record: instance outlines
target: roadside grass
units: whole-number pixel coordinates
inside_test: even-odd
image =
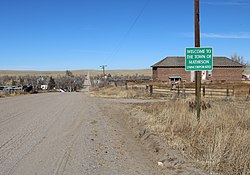
[[[9,94],[5,92],[0,92],[0,98],[3,98],[7,96]]]
[[[197,124],[195,112],[192,112],[189,108],[188,102],[193,99],[183,99],[179,100],[171,100],[163,103],[143,104],[138,104],[131,112],[131,121],[137,125],[143,126],[147,132],[157,134],[169,145],[176,149],[178,149],[185,155],[204,167],[209,173],[216,172],[220,174],[230,174],[234,175],[241,174],[250,174],[250,103],[245,101],[227,100],[214,100],[210,102],[212,107],[206,110],[202,111],[201,122]]]
[[[88,93],[89,96],[101,97],[108,98],[147,98],[150,97],[146,95],[145,89],[136,88],[130,89],[132,88],[127,89],[124,87],[103,87],[105,88],[96,89]]]
[[[17,96],[31,94],[44,93],[55,92],[59,92],[57,91],[52,91],[44,90],[41,90],[37,91],[31,92],[17,91],[13,93],[5,92],[0,92],[0,98],[8,97],[12,97]]]
[[[13,93],[5,92],[0,92],[0,98],[8,97],[15,96],[24,95],[29,94],[31,93],[20,91],[18,91]]]
[[[129,118],[130,122],[130,126],[144,128],[145,132],[157,135],[168,145],[180,151],[184,156],[192,160],[212,174],[216,172],[216,173],[228,175],[245,175],[250,174],[250,101],[242,98],[205,98],[204,101],[209,103],[212,107],[202,111],[200,123],[198,125],[196,118],[196,113],[189,106],[189,102],[195,101],[190,96],[186,99],[180,99],[172,98],[165,102],[161,102],[140,104],[134,104],[130,112]],[[139,89],[129,89],[113,87],[109,87],[93,91],[89,93],[90,96],[120,98],[149,98],[143,90]]]

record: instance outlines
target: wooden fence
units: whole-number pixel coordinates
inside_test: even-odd
[[[122,82],[117,82],[113,83],[113,86],[119,87],[127,89],[131,89],[143,91],[148,94],[151,95],[166,96],[170,96],[174,95],[181,96],[195,95],[195,90],[194,83],[189,83],[181,82],[172,84],[170,83],[148,82],[150,81],[143,82],[125,81],[120,81]],[[229,96],[241,97],[250,96],[250,85],[242,83],[237,83],[231,84],[233,83],[224,84],[212,83],[210,84],[203,84],[201,88],[201,95],[204,97],[231,97]]]
[[[149,95],[158,94],[162,96],[167,96],[175,94],[179,96],[184,96],[192,94],[195,94],[195,88],[191,87],[186,88],[180,87],[176,87],[172,88],[155,86],[151,85],[148,86],[148,92],[151,94]],[[228,96],[234,96],[234,87],[220,88],[209,87],[203,86],[201,89],[201,95],[204,97],[211,97],[220,96],[224,97]]]

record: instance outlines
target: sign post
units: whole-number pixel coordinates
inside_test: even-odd
[[[213,68],[213,63],[212,48],[200,48],[200,14],[199,10],[200,6],[200,1],[198,0],[194,0],[194,23],[195,33],[194,31],[195,37],[195,47],[193,48],[186,48],[186,52],[185,67],[186,71],[195,71],[195,88],[196,100],[197,118],[198,124],[200,121],[200,115],[201,109],[200,105],[201,99],[201,71],[208,70],[212,70]]]
[[[195,84],[196,100],[197,116],[197,120],[199,123],[200,119],[200,115],[201,107],[200,109],[201,93],[201,71],[211,71],[213,68],[213,57],[212,52],[213,54],[212,48],[204,48],[197,47],[193,48],[186,48],[185,71],[195,71],[196,75]]]

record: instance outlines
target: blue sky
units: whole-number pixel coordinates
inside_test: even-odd
[[[0,70],[68,70],[91,69],[100,69],[100,65],[107,65],[107,69],[139,69],[150,68],[151,65],[167,56],[181,56],[185,54],[185,47],[194,47],[194,42],[193,33],[194,29],[193,18],[193,0],[177,0],[173,1],[161,0],[0,0]],[[200,0],[201,5],[200,9],[201,27],[201,46],[208,46],[213,47],[214,55],[219,56],[229,56],[235,53],[242,56],[250,62],[250,0],[224,0],[220,1],[214,0]]]

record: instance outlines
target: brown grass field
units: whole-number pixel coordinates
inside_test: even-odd
[[[192,160],[212,174],[214,172],[227,175],[250,174],[250,146],[249,142],[250,136],[250,100],[245,98],[228,97],[218,98],[205,98],[204,101],[209,103],[212,107],[201,112],[201,119],[199,125],[196,120],[196,113],[189,108],[189,101],[194,101],[192,96],[185,99],[168,99],[164,102],[160,102],[140,104],[133,105],[129,115],[130,125],[132,128],[140,126],[144,128],[146,132],[158,135],[165,143],[175,149],[177,149],[186,157]],[[119,98],[145,98],[150,98],[147,96],[145,97],[145,92],[139,89],[130,89],[110,87],[95,91],[89,93],[93,96]]]
[[[61,76],[65,75],[65,71],[23,71],[5,70],[0,70],[0,76],[8,75],[9,76],[24,76],[28,75],[33,76],[51,76],[55,77],[60,75]],[[124,75],[124,76],[128,75],[130,76],[138,74],[139,75],[150,76],[152,75],[151,70],[152,69],[144,69],[140,70],[106,70],[105,73],[108,74],[110,73],[112,75]],[[88,71],[90,74],[90,76],[94,76],[99,75],[103,73],[102,70],[70,70],[73,74],[74,75],[87,75]]]
[[[65,75],[65,71],[42,71],[24,70],[0,70],[0,76],[8,75],[11,76],[23,76],[27,75],[34,76],[52,76]],[[130,75],[130,76],[138,74],[138,75],[151,76],[152,76],[152,70],[150,69],[140,69],[136,70],[106,70],[106,73],[109,74],[109,73],[112,75]],[[102,70],[69,70],[75,75],[87,75],[88,71],[89,72],[91,76],[95,76],[99,74],[99,75],[103,73]],[[244,73],[249,74],[250,74],[250,66],[249,66],[244,69]]]

